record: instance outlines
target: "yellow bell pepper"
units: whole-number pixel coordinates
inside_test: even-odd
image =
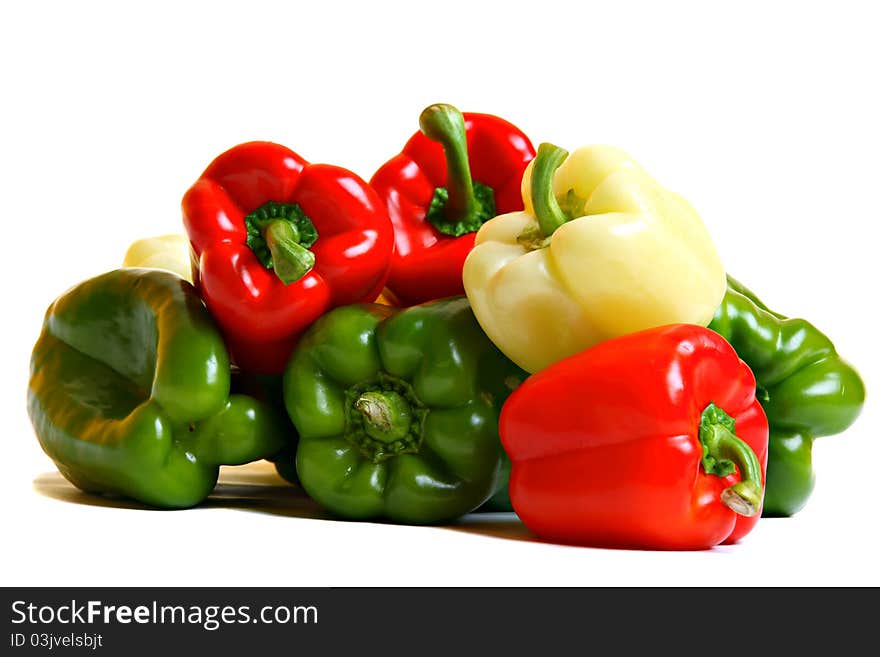
[[[186,280],[192,283],[192,271],[190,257],[190,245],[188,239],[183,235],[172,234],[140,239],[131,244],[126,253],[122,265],[124,267],[141,267],[167,270],[177,274]]]
[[[534,372],[602,341],[643,329],[671,323],[709,324],[726,290],[725,272],[707,230],[693,207],[682,197],[662,187],[623,151],[607,146],[586,146],[571,154],[551,144],[542,144],[536,157],[523,174],[522,188],[525,211],[498,216],[482,225],[463,269],[463,284],[479,323],[501,351],[525,370]]]

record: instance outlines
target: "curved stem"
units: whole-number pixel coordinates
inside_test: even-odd
[[[568,151],[549,143],[541,143],[538,149],[531,173],[531,181],[530,192],[535,215],[544,238],[548,238],[563,224],[569,220],[557,202],[553,190],[553,176],[555,172],[568,156]]]
[[[265,243],[271,253],[273,269],[281,281],[286,285],[301,279],[315,264],[315,254],[299,243],[300,234],[296,226],[286,219],[275,219],[266,224],[262,232]]]
[[[245,216],[244,222],[247,233],[246,243],[263,266],[274,270],[279,279],[286,285],[298,280],[310,270],[315,262],[315,255],[307,249],[317,241],[318,235],[314,225],[297,204],[268,201]]]
[[[464,119],[459,109],[447,104],[434,104],[424,109],[419,118],[420,130],[430,139],[438,142],[443,146],[447,167],[447,186],[448,197],[444,210],[447,219],[454,221],[471,216],[478,211],[478,203],[475,194],[469,164]]]
[[[713,404],[709,404],[702,414],[699,436],[704,452],[702,463],[707,473],[722,476],[732,473],[735,465],[740,475],[740,481],[721,492],[721,501],[733,511],[744,516],[754,516],[760,512],[763,497],[762,472],[760,462],[751,447],[734,433],[734,420],[724,411]]]

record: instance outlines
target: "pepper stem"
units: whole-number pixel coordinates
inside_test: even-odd
[[[735,420],[722,409],[710,403],[702,413],[699,435],[703,448],[702,466],[707,473],[722,476],[730,475],[738,468],[741,481],[723,490],[720,496],[722,502],[736,513],[745,516],[754,516],[760,512],[763,494],[761,465],[753,449],[735,434]]]
[[[418,454],[423,437],[424,423],[429,409],[418,399],[410,383],[380,370],[376,379],[359,383],[349,388],[345,393],[346,418],[345,439],[376,465],[401,454]]]
[[[307,249],[318,240],[318,234],[312,222],[297,204],[268,201],[248,214],[244,219],[247,236],[246,243],[264,267],[274,270],[281,281],[286,285],[298,280],[310,270],[315,262],[315,255]]]
[[[568,151],[549,143],[541,143],[538,149],[531,173],[531,180],[530,191],[534,212],[544,238],[548,238],[563,224],[569,220],[556,199],[553,190],[553,176],[555,172],[568,156]]]
[[[447,170],[447,186],[436,188],[429,206],[426,211],[425,219],[440,233],[456,237],[477,231],[487,221],[495,216],[495,203],[493,189],[473,180],[470,171],[465,124],[463,116],[457,108],[447,104],[434,104],[423,110],[419,120],[420,127],[424,135],[442,145],[445,153]]]
[[[466,133],[463,115],[458,109],[450,105],[441,103],[432,105],[423,110],[419,118],[420,129],[428,138],[441,144],[445,153],[447,169],[447,186],[448,198],[446,202],[444,212],[447,218],[454,221],[473,214],[478,210],[470,169],[467,148]]]
[[[364,417],[364,429],[368,435],[377,440],[387,443],[391,443],[404,437],[408,434],[412,420],[412,412],[409,404],[403,396],[393,391],[369,391],[361,394],[355,402],[354,407]]]
[[[300,232],[294,224],[284,219],[276,219],[267,223],[263,229],[263,237],[272,257],[273,269],[280,280],[286,285],[298,280],[303,276],[315,265],[315,254],[300,244]]]

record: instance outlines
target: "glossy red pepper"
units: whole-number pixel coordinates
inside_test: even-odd
[[[380,293],[388,276],[394,233],[383,203],[365,181],[346,169],[326,164],[310,164],[285,146],[266,142],[250,142],[236,146],[215,159],[182,199],[183,220],[194,253],[193,278],[205,302],[220,327],[235,362],[244,371],[272,374],[281,373],[300,334],[315,320],[332,307],[359,302],[372,302]]]
[[[463,294],[462,269],[464,261],[474,244],[475,233],[483,223],[495,215],[524,209],[520,188],[523,171],[536,154],[531,142],[519,129],[501,118],[487,114],[461,113],[450,105],[438,104],[426,108],[420,117],[421,131],[410,138],[402,152],[383,165],[369,182],[385,203],[394,226],[395,246],[388,286],[406,306],[438,298]]]
[[[558,362],[530,377],[507,399],[500,420],[500,436],[511,461],[510,495],[513,507],[526,526],[541,538],[572,544],[653,549],[702,549],[738,540],[752,529],[760,516],[768,441],[768,423],[756,398],[754,374],[723,338],[706,328],[690,325],[670,325],[626,335],[603,343]]]

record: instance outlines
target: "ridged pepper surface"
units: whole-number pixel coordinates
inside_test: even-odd
[[[509,491],[513,507],[525,525],[540,537],[564,543],[648,549],[702,549],[739,540],[757,524],[761,508],[768,436],[767,418],[755,397],[755,379],[748,367],[720,335],[704,327],[681,324],[648,329],[603,342],[532,375],[507,399],[500,420],[501,439],[512,463]]]
[[[496,214],[521,210],[523,206],[519,190],[523,171],[535,154],[532,143],[518,128],[497,116],[475,113],[462,113],[450,105],[436,104],[425,109],[420,118],[421,131],[410,138],[401,152],[381,167],[369,181],[386,204],[395,232],[395,249],[388,286],[405,306],[435,299],[463,294],[462,268],[480,226]]]
[[[383,203],[368,184],[349,170],[326,164],[311,164],[287,147],[267,142],[250,142],[236,146],[215,159],[187,192],[182,200],[183,220],[195,256],[193,280],[222,331],[235,363],[245,371],[280,375],[300,334],[316,319],[332,307],[376,299],[387,278],[393,246],[393,230]]]
[[[192,285],[171,272],[133,268],[113,271],[86,281],[65,292],[49,307],[40,336],[32,353],[27,409],[40,444],[68,480],[86,492],[123,495],[157,507],[180,508],[200,503],[215,487],[220,465],[244,464],[277,452],[285,442],[282,420],[271,408],[247,395],[230,394],[230,365],[221,335]]]
[[[503,455],[498,435],[498,417],[504,400],[526,375],[499,352],[481,331],[465,298],[455,297],[400,310],[381,305],[354,305],[333,310],[314,323],[296,348],[283,378],[286,407],[300,436],[295,465],[302,486],[310,496],[336,515],[353,519],[384,518],[399,522],[425,524],[447,521],[475,509],[497,491]]]
[[[805,319],[786,317],[770,310],[749,290],[729,276],[727,292],[709,327],[724,336],[753,371],[757,380],[759,398],[771,426],[764,515],[791,516],[805,505],[814,487],[815,479],[812,463],[812,446],[814,438],[840,433],[849,427],[860,414],[865,398],[865,387],[857,371],[839,355],[830,339]]]

